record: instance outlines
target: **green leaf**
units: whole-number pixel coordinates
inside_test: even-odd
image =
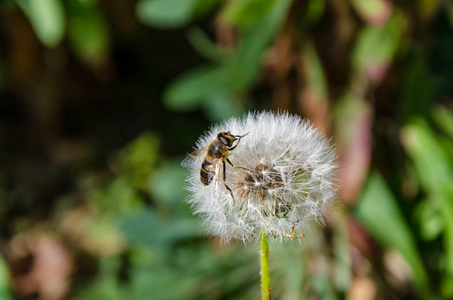
[[[65,29],[65,16],[63,6],[59,0],[17,0],[17,3],[27,16],[40,41],[48,47],[55,47],[60,43],[64,35]]]
[[[100,262],[100,269],[99,273],[94,281],[86,289],[82,289],[76,299],[93,300],[99,299],[112,300],[118,300],[126,298],[127,291],[124,288],[118,281],[116,277],[121,266],[120,258],[114,257],[116,258],[103,258]]]
[[[307,25],[311,27],[316,24],[320,21],[324,13],[326,4],[324,0],[310,0],[308,2],[306,18],[307,18]]]
[[[151,133],[145,133],[127,145],[117,156],[118,162],[118,168],[117,172],[127,177],[132,185],[134,187],[142,191],[146,191],[148,187],[149,178],[159,158],[159,152],[160,142],[157,136]]]
[[[166,161],[156,170],[149,182],[149,193],[159,202],[166,203],[173,208],[178,208],[180,209],[188,207],[184,199],[186,198],[187,194],[182,184],[175,184],[184,182],[186,175],[186,170],[180,166],[180,160],[176,161]]]
[[[130,179],[123,175],[121,176],[117,176],[108,186],[101,190],[93,194],[91,199],[88,200],[93,201],[102,207],[104,211],[117,212],[131,211],[136,209],[142,205],[142,200],[138,192],[134,187]]]
[[[435,192],[437,194],[452,190],[453,174],[452,166],[448,163],[449,159],[449,155],[439,142],[433,131],[423,119],[418,118],[405,127],[402,132],[402,141],[406,150],[414,162],[416,172],[420,180],[421,185],[429,191]]]
[[[167,28],[171,28],[181,26],[189,22],[192,18],[194,6],[198,0],[143,0],[138,3],[136,10],[138,17],[144,24],[156,27]]]
[[[2,257],[0,255],[0,299],[3,300],[8,300],[12,299],[9,291],[9,287],[10,277],[8,269]]]
[[[434,120],[439,127],[447,134],[451,137],[453,137],[453,113],[449,111],[449,110],[442,106],[440,106],[436,108],[434,115]]]
[[[430,199],[436,203],[434,205],[439,207],[439,210],[443,218],[443,222],[445,227],[444,242],[446,261],[445,274],[443,284],[443,293],[445,297],[450,298],[453,296],[453,200],[453,169],[450,163],[452,154],[445,150],[433,131],[423,119],[418,118],[404,128],[402,135],[402,140],[406,150],[414,163],[415,169],[422,185],[428,193]]]
[[[421,292],[428,293],[428,288],[427,275],[423,265],[410,229],[406,222],[394,196],[382,178],[376,173],[372,173],[355,208],[355,215],[373,236],[378,241],[386,247],[398,250],[405,258],[412,268],[414,277]]]
[[[223,61],[222,65],[217,65],[201,67],[191,71],[175,81],[168,87],[164,96],[164,102],[167,107],[172,110],[190,110],[195,109],[203,105],[207,107],[213,107],[209,101],[216,100],[223,108],[232,105],[225,105],[225,95],[233,95],[238,92],[249,86],[256,77],[261,64],[262,55],[268,45],[279,29],[290,3],[290,0],[281,0],[275,2],[272,8],[257,24],[252,30],[246,32],[232,55]]]
[[[227,85],[228,91],[237,92],[247,87],[255,79],[260,67],[263,53],[278,31],[282,23],[291,2],[288,0],[278,0],[273,6],[271,10],[247,33],[245,33],[243,38],[237,47],[231,58],[225,62],[225,67],[227,71]]]
[[[162,220],[154,211],[139,211],[136,213],[124,216],[121,223],[121,228],[130,242],[142,244],[158,248],[171,246],[186,239],[192,239],[201,236],[201,229],[196,219],[188,218],[174,219],[170,222]]]
[[[338,213],[334,215],[333,222],[333,226],[335,234],[333,236],[333,242],[335,258],[335,282],[338,290],[345,292],[347,292],[350,286],[352,279],[351,257],[350,254],[351,253],[350,238],[348,230],[348,216],[344,214]]]
[[[213,42],[209,38],[203,31],[201,28],[197,27],[195,28],[191,28],[188,32],[188,38],[194,48],[197,52],[205,57],[205,58],[214,62],[220,62],[223,58],[218,46]]]
[[[175,81],[168,87],[164,96],[164,103],[169,109],[177,111],[191,110],[199,107],[207,97],[220,92],[224,89],[225,83],[225,69],[218,67],[200,67],[191,71]]]
[[[304,68],[307,75],[307,84],[313,91],[316,95],[318,99],[324,100],[328,98],[328,89],[324,72],[321,62],[315,48],[312,43],[307,43],[305,48],[303,57],[304,61]]]
[[[420,232],[423,239],[429,241],[433,240],[439,236],[443,232],[445,228],[444,223],[441,212],[439,207],[433,199],[428,199],[419,203],[415,211],[415,215],[419,221],[420,227]]]
[[[92,3],[77,1],[70,1],[71,7],[69,18],[68,35],[72,48],[81,59],[95,64],[105,58],[110,50],[110,46],[111,40],[107,22],[98,7],[93,5],[88,5]]]
[[[228,94],[219,93],[208,98],[208,101],[203,102],[203,107],[209,119],[213,122],[219,122],[224,120],[235,115],[239,115],[244,109],[244,104],[238,102],[232,95]]]
[[[258,0],[235,0],[227,2],[227,3],[220,16],[221,20],[232,25],[241,27],[246,29],[256,25],[256,23],[262,19],[263,15],[266,15],[272,8],[277,0],[270,0],[266,1]]]
[[[354,7],[364,21],[374,24],[382,24],[387,21],[388,17],[391,15],[392,9],[392,3],[384,0],[369,0],[365,1],[361,0],[352,0],[351,2]]]
[[[379,80],[383,77],[382,72],[385,72],[395,55],[401,40],[403,32],[403,23],[400,16],[398,14],[394,14],[391,19],[382,26],[367,26],[360,32],[353,50],[352,57],[352,62],[353,66],[360,74],[364,74],[373,79],[377,76]]]
[[[401,93],[402,103],[400,110],[400,118],[402,123],[405,123],[411,116],[416,115],[427,116],[431,111],[431,104],[434,100],[433,93],[432,74],[431,76],[427,52],[423,48],[415,46],[409,57],[405,67],[403,78],[402,91]]]
[[[193,8],[193,13],[196,17],[205,15],[212,11],[213,9],[219,5],[220,1],[221,0],[197,0]]]

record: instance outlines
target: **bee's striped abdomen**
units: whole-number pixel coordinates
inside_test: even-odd
[[[215,175],[215,165],[212,163],[205,160],[207,159],[205,159],[202,164],[202,166],[200,172],[200,179],[203,185],[207,186],[208,185],[211,183]]]

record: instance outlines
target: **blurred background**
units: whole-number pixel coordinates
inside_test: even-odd
[[[453,299],[453,3],[448,0],[352,0],[346,1],[322,0],[0,0],[0,299],[210,299],[259,299],[258,245],[239,242],[221,245],[217,239],[206,235],[184,199],[188,196],[183,188],[186,171],[179,164],[209,124],[256,109],[287,110],[309,119],[335,143],[339,159],[340,190],[338,200],[324,227],[315,225],[303,240],[270,245],[273,295],[275,299]]]

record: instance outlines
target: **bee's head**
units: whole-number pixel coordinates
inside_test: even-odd
[[[222,143],[228,147],[231,147],[233,143],[237,138],[234,136],[228,131],[229,132],[220,132],[217,137]]]

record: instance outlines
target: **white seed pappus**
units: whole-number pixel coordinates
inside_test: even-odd
[[[228,157],[234,167],[226,163],[226,184],[231,188],[234,199],[224,185],[222,167],[219,163],[214,180],[210,185],[204,186],[200,181],[200,169],[206,153],[201,151],[188,165],[190,171],[187,188],[192,193],[188,201],[203,219],[206,230],[226,242],[232,239],[247,241],[255,240],[259,237],[260,229],[264,229],[272,241],[281,241],[284,237],[283,233],[289,234],[294,227],[297,234],[306,231],[314,221],[321,223],[330,205],[336,197],[335,171],[337,167],[336,156],[330,143],[323,135],[308,122],[295,115],[285,113],[257,112],[249,114],[242,118],[232,118],[219,125],[215,125],[196,142],[196,149],[207,147],[217,138],[218,133],[230,131],[234,136],[248,134],[241,139],[237,147],[229,153]]]

